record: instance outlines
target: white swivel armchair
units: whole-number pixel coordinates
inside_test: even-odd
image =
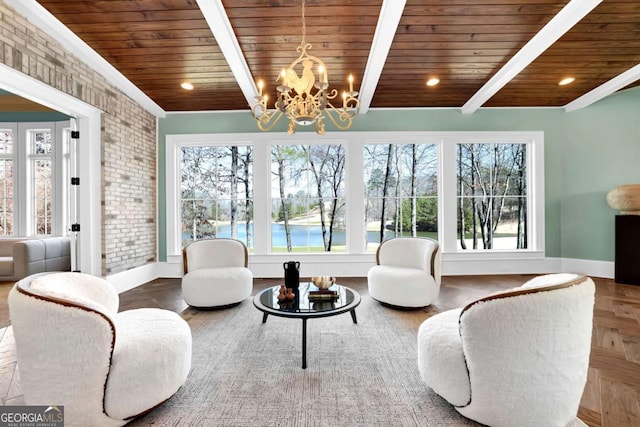
[[[564,427],[575,419],[586,382],[590,351],[595,288],[593,281],[588,277],[572,274],[554,274],[536,277],[518,288],[488,296],[471,303],[460,309],[449,310],[429,318],[420,326],[418,334],[418,366],[421,376],[428,386],[454,406],[464,416],[489,426],[527,426]]]
[[[130,310],[118,313],[119,298],[115,289],[103,279],[88,274],[66,272],[62,273],[44,273],[28,276],[14,285],[8,299],[12,326],[16,342],[17,362],[25,403],[29,405],[64,405],[66,426],[120,426],[161,404],[172,396],[184,383],[191,367],[192,341],[190,327],[179,315],[171,311],[152,308]]]
[[[441,278],[441,261],[440,250],[438,242],[432,239],[413,237],[400,237],[383,241],[378,248],[376,255],[376,265],[369,270],[367,276],[369,293],[372,298],[388,306],[407,309],[425,307],[435,302],[439,294]]]
[[[249,297],[253,288],[253,276],[251,271],[248,267],[248,252],[246,247],[240,240],[219,238],[194,241],[187,245],[183,250],[184,274],[182,281],[182,292],[184,300],[191,306],[198,308],[222,308],[236,305]]]

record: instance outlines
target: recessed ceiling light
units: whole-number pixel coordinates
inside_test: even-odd
[[[563,79],[557,84],[562,86],[567,85],[575,81],[575,78],[573,77],[567,77]]]
[[[431,78],[427,81],[426,85],[430,87],[436,86],[440,81],[439,79],[434,77],[435,78]]]
[[[184,82],[180,85],[183,89],[188,90],[193,90],[194,88],[193,84],[192,84],[188,82]]]

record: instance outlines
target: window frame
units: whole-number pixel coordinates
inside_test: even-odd
[[[454,159],[451,167],[443,168],[443,214],[454,221],[445,221],[441,242],[443,253],[443,259],[453,259],[463,261],[468,261],[492,259],[519,259],[544,258],[545,203],[544,196],[544,132],[465,132],[457,133],[443,145],[443,156]],[[527,216],[532,219],[527,223],[528,249],[457,249],[457,167],[455,167],[457,144],[488,144],[492,143],[521,143],[526,145],[527,195]]]
[[[50,160],[52,172],[51,181],[51,227],[49,235],[54,236],[66,235],[69,221],[67,202],[65,198],[67,191],[66,186],[70,185],[69,176],[69,169],[66,165],[69,161],[68,151],[63,145],[63,133],[72,127],[69,120],[52,122],[1,122],[0,127],[14,130],[14,145],[13,160],[14,164],[13,191],[14,225],[13,236],[44,236],[36,234],[35,225],[35,217],[36,213],[33,201],[33,168],[32,161],[36,158],[43,158],[43,155],[34,155],[31,151],[31,142],[29,134],[39,130],[46,130],[51,133],[52,151],[50,156],[45,156]]]
[[[0,155],[3,160],[10,160],[12,164],[12,178],[11,182],[12,192],[12,201],[13,215],[12,222],[13,234],[2,234],[2,236],[11,236],[16,235],[18,224],[16,219],[20,217],[19,212],[18,200],[19,194],[16,190],[18,187],[17,167],[18,133],[18,123],[12,122],[4,122],[0,124],[0,128],[10,130],[13,136],[13,149],[11,154],[4,153]]]
[[[291,145],[300,147],[305,146],[320,145],[324,146],[331,145],[343,147],[345,159],[343,182],[344,190],[344,194],[341,198],[345,200],[345,222],[348,226],[345,230],[345,251],[339,251],[327,252],[321,251],[317,252],[307,251],[293,251],[290,253],[301,254],[344,254],[349,253],[349,229],[348,206],[346,203],[348,191],[347,188],[347,171],[346,171],[348,159],[347,146],[343,140],[334,140],[327,138],[328,139],[316,140],[309,142],[305,142],[304,140],[286,141],[286,144],[281,141],[276,142],[272,141],[268,143],[269,151],[269,202],[272,207],[274,199],[280,200],[279,194],[274,194],[273,187],[273,164],[272,151],[275,146],[287,145]],[[269,248],[268,252],[271,254],[286,254],[290,252],[279,252],[273,250],[273,244],[271,232],[271,224],[274,222],[271,220],[269,228]],[[272,217],[272,211],[270,211],[270,220]]]
[[[165,136],[166,184],[166,254],[168,263],[178,263],[181,259],[181,248],[178,243],[179,215],[176,195],[179,195],[179,152],[182,145],[253,145],[254,218],[254,251],[250,258],[264,264],[286,257],[291,257],[291,253],[271,253],[271,219],[271,149],[272,145],[339,144],[344,145],[346,160],[345,173],[347,213],[346,252],[295,253],[296,257],[314,262],[360,262],[365,259],[370,261],[376,253],[367,252],[365,243],[364,206],[363,147],[370,144],[410,144],[415,143],[436,144],[438,148],[438,233],[443,255],[443,261],[523,260],[544,258],[544,133],[540,131],[475,131],[435,132],[426,131],[422,132],[338,132],[322,136],[305,131],[291,136],[279,133],[197,134],[169,134]],[[509,143],[525,143],[527,147],[527,212],[531,220],[528,225],[528,238],[530,243],[528,249],[458,251],[456,245],[457,226],[456,151],[457,143],[484,143],[500,142]],[[344,259],[337,261],[338,256]]]

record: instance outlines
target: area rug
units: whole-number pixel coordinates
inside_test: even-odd
[[[301,320],[270,316],[265,324],[261,324],[262,316],[249,299],[234,308],[218,311],[188,311],[182,314],[190,321],[193,337],[193,355],[192,370],[184,386],[168,401],[145,416],[132,422],[130,426],[276,426],[280,427],[347,426],[475,426],[479,425],[459,415],[449,404],[426,387],[419,377],[416,355],[418,325],[436,311],[399,311],[384,307],[364,295],[357,310],[358,324],[354,324],[349,314],[308,320],[308,366],[306,370],[301,369]]]

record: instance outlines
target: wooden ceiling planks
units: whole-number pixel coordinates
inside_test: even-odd
[[[460,107],[477,91],[556,14],[567,4],[568,0],[408,0],[371,104],[372,108],[401,107]],[[128,78],[166,111],[248,110],[247,102],[195,0],[39,0],[41,4]],[[640,2],[636,0],[604,0],[598,7],[488,101],[484,106],[562,106],[640,62]],[[362,80],[383,0],[306,0],[306,40],[313,45],[309,52],[326,62],[331,85],[339,90],[346,87],[346,74],[354,73],[356,90]],[[296,50],[302,38],[300,0],[221,0],[253,77],[265,80],[271,97],[275,96],[275,80],[280,70],[298,57]],[[568,75],[576,76],[576,83],[560,88],[557,81]],[[197,89],[189,93],[178,86],[184,79],[193,82]],[[425,81],[434,75],[442,81],[435,87],[425,87]]]
[[[634,66],[640,62],[640,1],[605,0],[580,22],[570,30],[528,67],[487,102],[486,106],[543,106],[548,107],[563,106]],[[570,76],[577,80],[566,86],[558,86],[559,80]],[[638,82],[628,87],[638,86]]]
[[[521,48],[565,5],[566,1],[526,1],[498,0],[473,2],[465,0],[438,1],[430,0],[408,0],[372,102],[372,107],[461,107],[496,72]],[[431,77],[439,78],[441,83],[434,87],[427,87],[425,83]],[[411,88],[413,94],[400,95],[404,88]]]
[[[158,104],[162,108],[168,111],[203,110],[231,110],[248,108],[247,103],[195,0],[75,1],[42,0],[38,2],[54,15]],[[179,86],[185,80],[191,81],[197,88],[192,92],[186,91]]]

